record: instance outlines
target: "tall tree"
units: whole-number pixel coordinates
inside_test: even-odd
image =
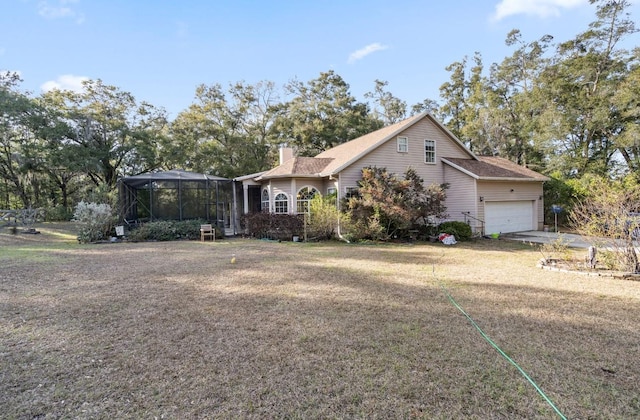
[[[37,135],[37,130],[41,122],[41,110],[34,101],[25,94],[19,91],[18,86],[21,81],[17,73],[3,72],[0,76],[0,175],[3,181],[2,187],[5,205],[10,207],[15,206],[28,207],[40,205],[37,198],[43,194],[42,184],[43,180],[38,170],[41,159],[38,153],[40,149],[39,144],[40,140]]]
[[[290,143],[297,148],[300,155],[314,156],[325,150],[360,136],[381,127],[381,123],[370,115],[367,104],[358,102],[350,93],[348,84],[331,69],[305,84],[299,81],[292,81],[285,86],[286,92],[294,97],[280,107],[280,111],[275,128],[282,141]]]
[[[373,109],[375,115],[378,119],[382,120],[384,125],[390,125],[400,121],[406,118],[407,110],[407,103],[404,101],[394,96],[388,91],[384,90],[388,85],[388,81],[381,81],[376,78],[374,91],[365,93],[365,98],[372,99],[375,105]]]
[[[420,102],[415,104],[411,106],[411,110],[410,114],[411,116],[419,114],[424,112],[428,112],[438,119],[443,119],[439,117],[439,111],[440,105],[434,100],[427,98]]]
[[[628,0],[590,0],[597,5],[596,20],[590,24],[588,30],[579,34],[572,40],[560,44],[552,65],[548,66],[541,78],[547,93],[549,107],[546,114],[545,136],[554,142],[558,153],[551,162],[568,176],[580,176],[586,173],[606,174],[615,168],[615,154],[623,149],[628,153],[634,150],[624,148],[628,141],[623,134],[629,126],[625,124],[625,118],[618,107],[613,107],[615,93],[627,77],[629,61],[633,61],[626,51],[618,47],[620,41],[637,30],[627,11],[630,5]]]
[[[209,85],[200,85],[196,90],[196,102],[177,116],[171,127],[171,140],[162,148],[170,157],[166,164],[207,173],[213,173],[220,176],[231,177],[266,170],[272,163],[274,137],[271,131],[277,98],[273,82],[262,82],[252,85],[239,82],[229,87],[226,93],[220,84]]]
[[[461,138],[462,134],[462,130],[465,124],[464,114],[464,110],[468,93],[468,85],[466,76],[467,62],[466,55],[461,61],[455,62],[446,67],[446,71],[450,72],[450,81],[443,83],[440,87],[440,95],[444,102],[439,110],[445,123],[451,131],[456,137]]]
[[[56,109],[70,129],[65,137],[57,140],[60,147],[70,147],[75,153],[76,161],[82,162],[82,169],[95,185],[113,188],[120,176],[134,174],[154,169],[160,166],[162,157],[158,155],[158,145],[164,133],[167,120],[165,111],[144,102],[138,104],[131,94],[116,87],[103,84],[101,80],[83,82],[83,92],[78,92],[54,90],[43,94],[43,101],[50,107]]]
[[[616,90],[612,98],[612,103],[620,118],[620,129],[619,134],[616,139],[616,145],[622,156],[626,165],[630,172],[634,174],[640,184],[640,48],[636,48],[633,52],[632,56],[628,62],[629,70],[625,78]]]
[[[548,63],[546,53],[553,38],[548,34],[533,42],[524,42],[518,29],[507,34],[506,45],[517,47],[511,56],[507,57],[499,64],[492,64],[486,90],[487,108],[481,114],[486,137],[494,155],[500,155],[522,165],[533,166],[540,171],[542,158],[540,151],[542,146],[537,135],[540,116],[545,102],[541,100],[538,87],[538,76]]]

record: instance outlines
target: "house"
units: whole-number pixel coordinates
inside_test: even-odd
[[[476,156],[443,125],[428,113],[423,113],[329,149],[314,157],[296,157],[290,148],[283,147],[280,151],[280,165],[268,171],[237,178],[243,185],[245,211],[264,210],[276,213],[300,213],[306,210],[309,201],[316,193],[325,194],[337,193],[338,199],[348,196],[357,189],[363,167],[376,166],[401,176],[410,166],[424,179],[425,185],[449,183],[446,203],[449,219],[468,222],[474,231],[489,234],[543,229],[543,183],[549,178],[502,158]]]

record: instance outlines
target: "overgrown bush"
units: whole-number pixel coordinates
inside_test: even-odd
[[[433,184],[426,188],[423,179],[411,168],[407,169],[403,177],[388,172],[385,168],[369,167],[362,169],[362,177],[358,184],[358,192],[349,198],[345,206],[353,223],[352,235],[360,239],[386,240],[411,236],[410,232],[425,224],[432,218],[440,218],[445,217],[446,208],[444,204],[446,197],[445,190],[449,187],[445,184],[441,185]]]
[[[471,239],[472,235],[471,227],[467,223],[459,221],[449,221],[441,223],[438,227],[438,233],[446,233],[455,236],[456,240],[461,241],[465,241]]]
[[[200,235],[200,225],[205,222],[201,220],[186,220],[182,221],[161,221],[149,222],[131,231],[127,236],[130,241],[162,241],[185,240],[190,240],[199,239]]]
[[[111,206],[107,204],[100,204],[92,202],[88,202],[81,201],[76,207],[73,217],[73,220],[80,223],[78,238],[79,243],[89,243],[108,239],[111,235],[115,220]]]
[[[373,212],[368,218],[354,217],[354,213],[352,212],[347,213],[343,225],[346,233],[344,236],[350,241],[359,241],[367,239],[378,241],[389,239],[385,229],[381,224],[379,212]]]
[[[309,204],[309,208],[310,212],[308,222],[308,236],[316,238],[321,240],[333,238],[338,227],[338,223],[343,222],[346,218],[345,214],[341,213],[336,206],[336,196],[334,195],[323,197],[318,194],[316,194]]]
[[[272,213],[261,212],[259,213],[251,213],[243,216],[243,223],[250,236],[261,239],[292,240],[293,235],[302,237],[304,230],[304,222],[303,215],[278,214]]]
[[[592,241],[601,249],[609,249],[615,251],[615,260],[616,269],[640,274],[640,262],[636,249],[637,238],[635,234],[640,228],[640,219],[637,213],[640,200],[640,188],[634,178],[630,177],[617,181],[613,181],[605,178],[585,177],[581,180],[585,183],[585,198],[576,202],[569,214],[570,223],[577,233],[583,236],[593,238]],[[614,259],[610,261],[614,265]]]

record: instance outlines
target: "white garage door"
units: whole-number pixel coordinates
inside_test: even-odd
[[[510,201],[506,202],[485,202],[485,234],[498,233],[520,232],[523,231],[534,230],[533,223],[533,201]]]

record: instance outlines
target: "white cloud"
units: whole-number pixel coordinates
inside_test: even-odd
[[[78,0],[58,0],[50,3],[48,0],[38,2],[38,14],[46,19],[59,19],[70,18],[75,20],[79,24],[83,23],[85,19],[84,14],[75,10],[72,6],[78,2]]]
[[[68,90],[76,92],[83,92],[83,86],[82,82],[90,79],[84,76],[77,76],[68,74],[59,76],[56,80],[48,81],[41,85],[42,91],[47,92],[54,89],[61,90]]]
[[[588,0],[502,0],[496,5],[494,14],[491,20],[498,21],[509,16],[521,14],[537,16],[543,18],[560,15],[563,9],[569,9],[588,4]]]
[[[377,51],[388,49],[388,46],[377,43],[372,43],[350,54],[348,59],[348,63],[351,64],[363,58],[368,55],[373,53]]]

